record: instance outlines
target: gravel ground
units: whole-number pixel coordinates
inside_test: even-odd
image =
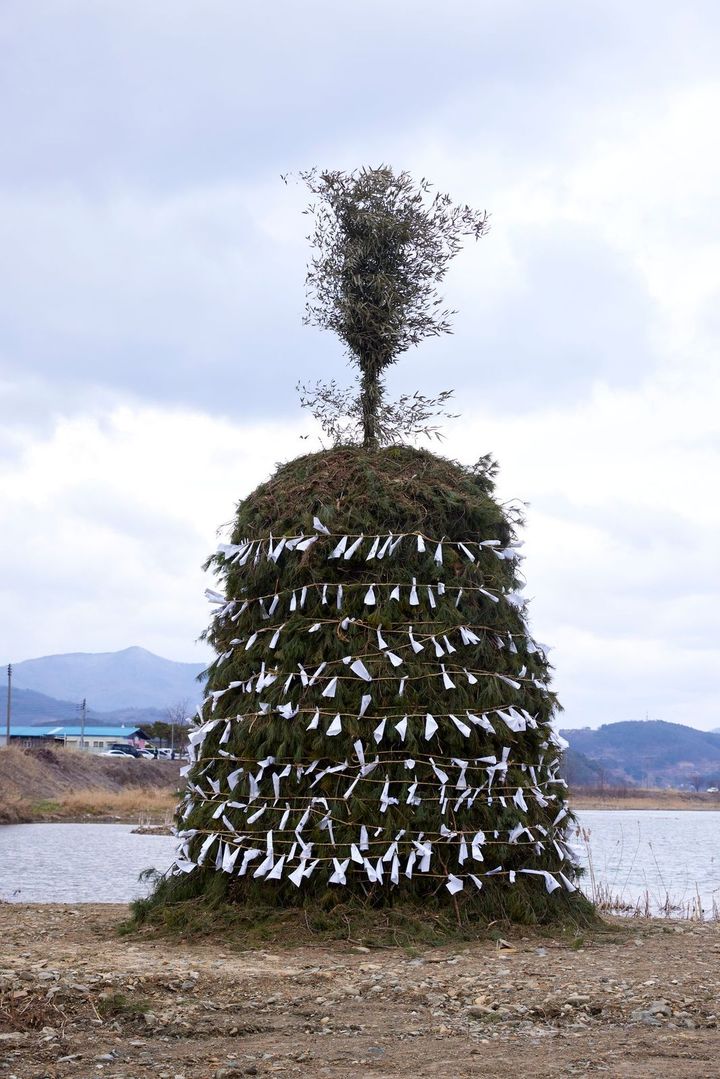
[[[244,951],[221,937],[216,942],[117,936],[115,927],[128,913],[122,906],[28,906],[0,904],[0,1079],[51,1077],[123,1079],[223,1079],[239,1076],[443,1076],[522,1077],[527,1076],[696,1077],[720,1074],[719,999],[720,925],[610,919],[604,930],[573,941],[520,929],[503,941],[492,940],[412,954],[399,949],[368,950],[344,943]]]

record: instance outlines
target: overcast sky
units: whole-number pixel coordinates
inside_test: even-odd
[[[0,176],[0,663],[68,651],[109,651],[137,644],[173,659],[204,659],[197,637],[207,620],[201,564],[237,503],[281,461],[318,444],[293,390],[298,378],[349,377],[338,341],[302,325],[307,224],[302,187],[282,184],[279,174],[315,165],[343,168],[385,162],[414,172],[493,216],[491,233],[458,257],[446,282],[445,297],[458,310],[453,337],[424,344],[393,370],[392,390],[456,388],[462,418],[448,426],[444,452],[470,464],[489,451],[500,461],[500,494],[528,501],[525,566],[534,635],[550,645],[567,727],[646,717],[720,728],[718,698],[720,581],[720,304],[720,143],[720,9],[715,2],[584,0],[364,0],[363,4],[285,0],[258,6],[231,0],[5,0],[0,7],[0,100],[3,154]]]

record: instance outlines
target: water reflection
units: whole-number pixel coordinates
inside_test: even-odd
[[[130,824],[94,824],[38,823],[0,827],[0,898],[14,902],[39,903],[128,902],[146,893],[149,886],[138,881],[139,874],[150,866],[164,871],[173,861],[175,842],[173,837],[135,834]]]
[[[652,912],[662,911],[667,898],[686,909],[700,905],[707,916],[712,914],[720,904],[720,812],[687,810],[680,811],[664,810],[597,810],[580,812],[581,835],[576,845],[581,849],[583,862],[590,867],[600,889],[633,905],[640,902],[643,906],[647,892]],[[587,844],[583,838],[583,833],[590,837]]]

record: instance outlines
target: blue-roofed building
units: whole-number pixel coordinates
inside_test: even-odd
[[[142,750],[150,738],[142,729],[129,725],[95,726],[86,725],[83,736],[80,726],[56,725],[30,726],[11,726],[10,737],[10,744],[16,744],[28,748],[52,745],[62,745],[84,749],[91,752],[100,753],[110,748],[115,743],[130,744]],[[5,744],[5,738],[3,734],[0,744]]]

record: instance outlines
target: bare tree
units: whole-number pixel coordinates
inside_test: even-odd
[[[423,178],[417,184],[407,172],[396,173],[386,165],[352,172],[310,170],[299,174],[316,198],[306,211],[315,222],[309,239],[316,250],[307,272],[306,322],[336,332],[348,349],[351,361],[359,367],[358,395],[350,400],[332,383],[323,392],[304,389],[306,406],[320,406],[320,417],[340,408],[360,423],[363,445],[372,448],[395,439],[404,432],[427,431],[423,424],[447,402],[447,392],[437,399],[409,395],[391,407],[384,403],[384,371],[406,351],[426,337],[450,333],[452,310],[446,309],[437,289],[466,236],[481,237],[489,227],[486,213],[453,203],[449,195],[431,192],[431,185]]]
[[[166,708],[166,714],[170,730],[170,744],[171,752],[175,752],[175,727],[184,728],[188,726],[189,718],[189,699],[185,698]]]

